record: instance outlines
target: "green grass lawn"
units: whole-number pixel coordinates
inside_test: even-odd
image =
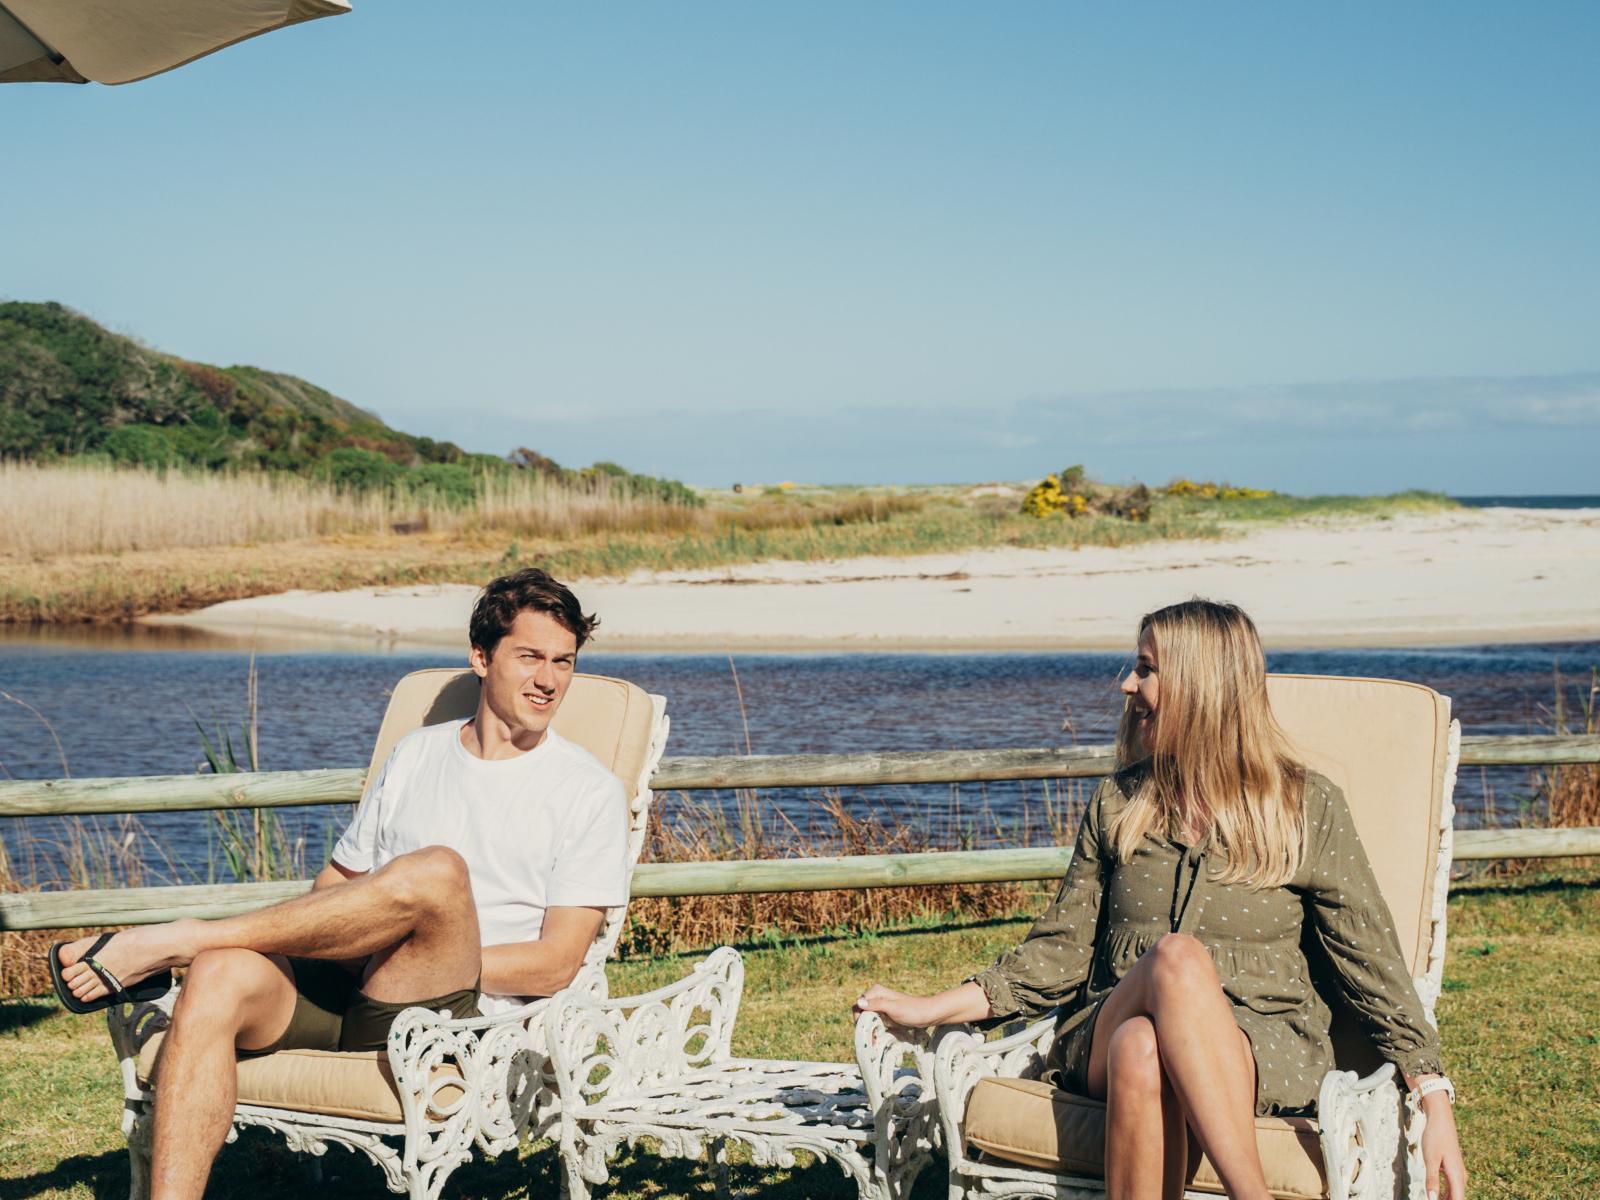
[[[1450,951],[1439,1014],[1448,1067],[1460,1091],[1460,1119],[1473,1197],[1533,1200],[1600,1195],[1600,870],[1457,886],[1450,907]],[[69,1016],[50,998],[0,1001],[0,1200],[125,1194],[128,1170],[119,1132],[120,1084],[103,1023]],[[734,1050],[740,1054],[845,1060],[852,1054],[848,1004],[868,981],[881,980],[914,989],[946,985],[990,960],[1020,937],[1026,922],[963,920],[943,928],[919,927],[747,948],[747,982]],[[306,1187],[297,1159],[268,1136],[248,1132],[221,1154],[209,1195],[253,1198]],[[490,1163],[477,1162],[453,1175],[447,1197],[553,1196],[560,1182],[554,1148],[542,1144]],[[629,1200],[710,1193],[710,1175],[700,1164],[666,1161],[636,1151],[618,1161],[608,1194]],[[735,1168],[734,1184],[782,1200],[849,1200],[855,1194],[837,1170],[824,1162],[787,1171]],[[333,1195],[388,1196],[371,1164],[334,1149],[325,1162]],[[612,969],[612,992],[643,990],[679,977],[690,958],[618,963]],[[934,1169],[918,1185],[918,1200],[940,1200],[943,1174]]]

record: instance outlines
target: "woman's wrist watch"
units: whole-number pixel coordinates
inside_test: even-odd
[[[1455,1090],[1453,1084],[1447,1075],[1439,1074],[1426,1079],[1417,1085],[1414,1092],[1419,1102],[1434,1093],[1442,1091],[1446,1094],[1448,1099],[1453,1107],[1455,1100]]]

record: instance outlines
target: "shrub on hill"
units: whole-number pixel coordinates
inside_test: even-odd
[[[429,463],[406,471],[399,478],[400,484],[409,496],[421,503],[456,508],[467,508],[478,499],[480,492],[479,475],[467,466],[459,464]]]
[[[368,449],[356,447],[344,447],[333,451],[317,464],[316,473],[341,490],[362,493],[389,486],[399,479],[403,470],[384,455]]]
[[[116,464],[164,470],[178,462],[178,455],[172,443],[159,427],[132,424],[119,427],[109,433],[102,444],[102,450]]]

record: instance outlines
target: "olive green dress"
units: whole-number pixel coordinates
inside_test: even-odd
[[[1307,843],[1301,867],[1287,886],[1259,890],[1215,881],[1210,860],[1221,853],[1208,843],[1193,847],[1151,835],[1126,863],[1118,863],[1102,832],[1137,783],[1136,767],[1105,780],[1086,809],[1070,866],[1057,897],[1019,945],[973,979],[983,988],[996,1017],[1037,1016],[1060,1004],[1065,1010],[1047,1066],[1058,1086],[1085,1095],[1094,1017],[1114,986],[1161,937],[1170,933],[1190,934],[1207,947],[1240,1027],[1249,1038],[1257,1065],[1257,1115],[1302,1112],[1314,1106],[1323,1077],[1333,1066],[1328,1005],[1322,995],[1343,997],[1384,1057],[1410,1075],[1441,1070],[1437,1034],[1428,1023],[1401,954],[1390,913],[1377,886],[1341,791],[1322,776],[1310,773],[1305,792]]]

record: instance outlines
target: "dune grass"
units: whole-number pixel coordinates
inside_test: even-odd
[[[1459,1114],[1473,1197],[1485,1200],[1554,1200],[1600,1193],[1600,998],[1593,987],[1593,964],[1600,959],[1600,871],[1574,871],[1458,886],[1450,903],[1451,945],[1439,1013],[1447,1063],[1461,1095]],[[66,1015],[51,999],[0,1001],[0,1198],[119,1195],[126,1186],[126,1160],[119,1131],[120,1083],[102,1022]],[[1026,920],[934,919],[857,935],[825,935],[745,947],[747,978],[735,1053],[845,1061],[851,1054],[847,1006],[867,981],[882,980],[922,989],[942,986],[985,963],[1021,937]],[[265,1135],[248,1133],[221,1154],[208,1195],[224,1200],[299,1190],[306,1185],[293,1155]],[[554,1147],[545,1143],[489,1163],[475,1162],[455,1175],[445,1195],[493,1198],[555,1195],[559,1177]],[[643,1150],[623,1154],[604,1194],[620,1200],[660,1200],[710,1194],[710,1175],[701,1164],[661,1160]],[[735,1167],[734,1185],[773,1200],[850,1200],[854,1193],[835,1167],[804,1162],[793,1170]],[[617,963],[610,969],[613,993],[642,990],[682,975],[692,955]],[[375,1168],[340,1151],[331,1151],[325,1165],[337,1195],[375,1199],[387,1195]],[[916,1200],[937,1200],[944,1192],[937,1166],[919,1180]]]

